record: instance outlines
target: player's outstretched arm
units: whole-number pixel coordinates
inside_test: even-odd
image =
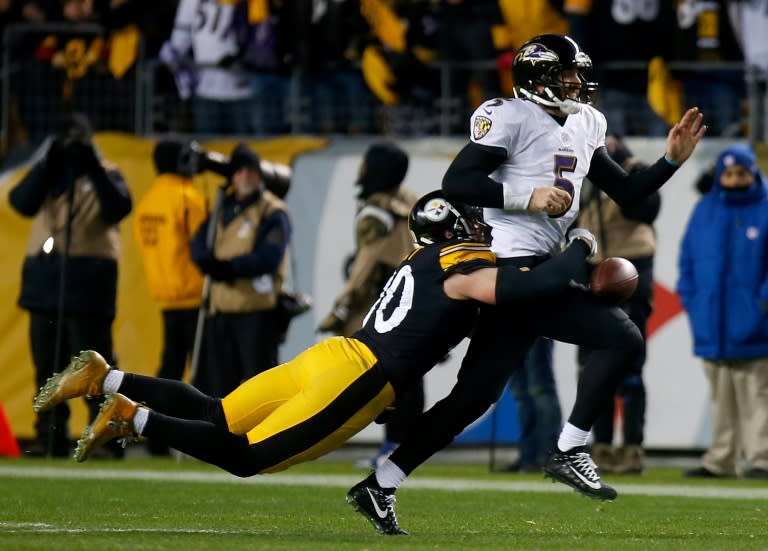
[[[623,208],[631,208],[633,203],[646,197],[664,185],[684,161],[688,159],[708,127],[702,124],[703,116],[698,108],[690,108],[669,132],[667,140],[667,151],[655,163],[645,168],[628,173],[610,158],[605,147],[598,148],[593,155],[588,175],[589,179],[598,187],[606,193]]]
[[[573,281],[586,281],[586,259],[592,252],[592,244],[585,238],[576,238],[564,252],[529,270],[523,270],[514,266],[506,266],[498,268],[483,268],[467,274],[452,274],[444,283],[445,292],[453,299],[472,299],[489,304],[503,304],[556,294],[570,287]]]

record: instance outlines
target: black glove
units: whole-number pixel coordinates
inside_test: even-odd
[[[94,172],[101,169],[101,162],[92,144],[87,142],[74,141],[67,146],[67,155],[72,165],[76,176]]]
[[[66,167],[68,159],[67,157],[65,144],[63,140],[56,138],[51,144],[46,156],[46,165],[49,171],[58,174]]]
[[[207,273],[210,275],[213,280],[217,281],[230,282],[235,279],[233,266],[231,261],[227,261],[214,259],[209,264]]]
[[[213,280],[231,282],[234,278],[234,271],[231,261],[220,260],[211,254],[200,259],[197,263],[201,271],[205,274],[209,275]]]

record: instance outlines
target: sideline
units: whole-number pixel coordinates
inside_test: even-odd
[[[260,485],[337,487],[347,489],[361,480],[359,475],[332,475],[288,474],[282,473],[251,477],[243,479],[223,472],[176,472],[144,470],[117,471],[105,469],[0,466],[0,477],[27,478],[45,478],[79,480],[146,480],[156,482],[177,482],[219,484],[245,484]],[[567,486],[546,481],[493,481],[452,478],[416,477],[407,481],[403,488],[407,490],[423,489],[455,491],[473,491],[478,490],[508,492],[560,493],[569,493],[575,491]],[[620,495],[669,496],[699,498],[734,499],[753,499],[768,500],[768,488],[738,488],[705,486],[621,484],[616,486]]]

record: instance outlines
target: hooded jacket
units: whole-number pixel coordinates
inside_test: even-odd
[[[718,157],[712,189],[699,200],[689,220],[681,246],[677,290],[688,315],[694,342],[694,354],[709,360],[729,360],[768,357],[768,242],[768,183],[756,166],[754,153],[748,146],[739,145],[726,148]],[[720,186],[720,177],[726,167],[734,163],[747,167],[755,176],[755,182],[747,190],[729,190]]]

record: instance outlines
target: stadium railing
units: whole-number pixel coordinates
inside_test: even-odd
[[[109,71],[108,48],[104,48],[105,29],[99,25],[32,24],[14,24],[6,27],[3,37],[2,65],[0,69],[0,147],[10,150],[21,135],[26,141],[38,141],[54,129],[58,115],[70,109],[82,110],[90,116],[96,129],[125,131],[140,135],[153,135],[168,132],[193,133],[190,102],[178,99],[172,79],[159,61],[145,57],[141,41],[134,65],[120,78],[115,78]],[[287,92],[276,97],[255,99],[265,110],[265,118],[271,123],[267,134],[381,134],[409,136],[439,136],[464,135],[474,103],[489,96],[484,90],[467,86],[467,79],[456,79],[457,75],[477,75],[498,79],[499,73],[495,61],[482,62],[438,62],[431,67],[435,70],[434,88],[415,90],[409,100],[395,105],[385,105],[370,92],[335,102],[331,107],[335,120],[331,127],[319,123],[318,98],[302,73],[297,70],[287,77]],[[743,109],[735,123],[737,135],[753,142],[765,142],[768,125],[768,72],[741,63],[670,62],[668,67],[673,75],[737,75],[744,85]],[[723,107],[704,87],[704,95],[694,98],[705,113],[715,113]],[[601,67],[605,71],[647,71],[646,64],[614,62]],[[627,110],[634,111],[636,106],[628,105]]]

